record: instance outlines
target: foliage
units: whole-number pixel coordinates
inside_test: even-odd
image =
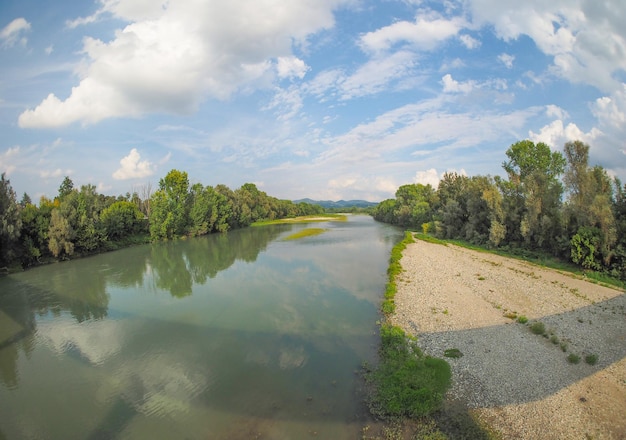
[[[585,356],[585,362],[590,365],[594,365],[597,363],[598,359],[598,355],[596,354],[590,354]]]
[[[0,267],[10,264],[15,257],[22,221],[20,216],[19,207],[16,200],[16,195],[4,173],[0,175]]]
[[[537,335],[541,335],[545,334],[546,331],[545,326],[542,322],[538,321],[531,324],[530,329],[532,333]]]
[[[285,240],[295,240],[306,237],[318,235],[323,233],[327,230],[326,229],[320,228],[307,228],[290,235],[285,238]]]
[[[580,361],[580,356],[573,353],[570,353],[567,357],[567,359],[568,363],[573,364],[578,364]]]
[[[426,186],[418,184],[402,185],[396,193],[396,198],[383,201],[371,211],[375,219],[415,230],[422,228],[440,238],[498,250],[528,258],[534,255],[572,263],[585,270],[591,270],[626,282],[626,187],[617,179],[610,177],[602,167],[588,165],[589,146],[579,141],[565,143],[563,153],[551,150],[546,144],[523,140],[510,146],[506,153],[507,159],[502,165],[507,177],[474,176],[470,177],[456,173],[445,173],[434,193]],[[418,218],[429,220],[415,223]]]
[[[54,259],[62,259],[116,249],[136,243],[144,243],[148,232],[152,241],[220,232],[249,225],[253,221],[293,218],[300,215],[319,215],[323,213],[323,207],[302,202],[295,204],[288,200],[280,200],[269,196],[249,182],[234,192],[224,185],[214,187],[195,184],[190,187],[187,173],[172,169],[159,183],[159,189],[153,193],[150,185],[140,186],[139,191],[116,197],[98,194],[94,185],[84,185],[77,189],[68,175],[64,178],[54,199],[41,198],[37,207],[26,193],[18,204],[13,190],[3,174],[0,183],[0,266],[27,267]]]
[[[398,327],[385,324],[381,327],[381,364],[367,375],[368,380],[375,385],[369,401],[370,409],[375,416],[385,419],[396,417],[419,417],[427,415],[440,408],[445,393],[451,382],[451,370],[449,364],[443,360],[424,355],[418,347],[415,339],[407,335]]]

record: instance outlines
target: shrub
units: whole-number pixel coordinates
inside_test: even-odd
[[[522,315],[517,318],[517,322],[521,324],[526,324],[528,322],[528,318],[526,316]]]
[[[585,356],[585,362],[590,365],[594,365],[597,363],[598,359],[598,355],[594,354],[590,354],[590,355]]]
[[[545,326],[542,322],[538,321],[533,323],[530,327],[532,333],[537,335],[541,335],[545,334]]]
[[[450,358],[459,358],[463,356],[463,354],[459,349],[455,348],[451,348],[444,351],[444,356]]]
[[[578,364],[580,361],[580,356],[577,355],[573,353],[570,353],[567,358],[567,361],[571,364]]]

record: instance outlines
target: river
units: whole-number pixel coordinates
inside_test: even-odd
[[[348,216],[348,221],[255,227],[197,238],[139,246],[72,261],[48,265],[0,278],[0,439],[297,439],[312,437],[331,439],[357,438],[365,419],[359,373],[363,361],[375,362],[378,339],[377,326],[390,250],[401,237],[399,229],[373,221],[369,216]],[[294,240],[284,238],[306,227],[327,228],[323,234]]]

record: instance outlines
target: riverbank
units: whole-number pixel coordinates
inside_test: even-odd
[[[462,356],[448,359],[453,370],[453,385],[446,397],[450,402],[460,402],[468,407],[471,414],[507,439],[621,439],[626,437],[626,331],[626,296],[623,291],[601,286],[573,276],[517,260],[454,246],[418,241],[407,246],[401,259],[402,273],[397,277],[396,310],[390,321],[416,337],[424,353],[443,358],[445,350],[457,349]],[[544,330],[534,335],[530,326],[539,330],[540,326],[542,322]]]

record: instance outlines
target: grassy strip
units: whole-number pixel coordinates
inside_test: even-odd
[[[255,222],[251,224],[252,227],[263,226],[277,224],[282,224],[305,223],[314,222],[337,221],[347,221],[347,216],[343,214],[318,214],[314,215],[303,216],[272,220],[261,221]]]
[[[396,277],[402,272],[400,261],[402,257],[402,253],[405,249],[407,245],[414,242],[413,235],[407,231],[403,240],[394,246],[391,252],[390,263],[387,271],[388,277],[384,298],[382,305],[382,310],[385,316],[392,315],[395,311],[395,295],[397,291]]]
[[[283,240],[294,240],[306,237],[318,235],[323,233],[328,229],[318,228],[307,228],[309,229],[304,229],[288,236]]]
[[[416,418],[425,416],[440,408],[446,391],[451,383],[451,370],[449,365],[445,360],[423,355],[417,344],[416,338],[406,335],[401,328],[384,323],[381,327],[381,347],[380,352],[381,362],[377,369],[370,371],[367,377],[370,383],[374,384],[373,391],[369,401],[369,406],[372,414],[384,420],[401,417]]]
[[[451,372],[449,364],[444,360],[424,355],[417,344],[416,338],[406,334],[401,328],[386,323],[381,326],[380,364],[375,370],[366,370],[366,378],[370,387],[370,394],[368,400],[370,410],[376,417],[386,420],[401,417],[415,418],[427,415],[440,407],[445,393],[451,382]],[[388,271],[388,279],[382,310],[387,317],[395,311],[394,297],[397,290],[396,277],[403,271],[400,262],[404,250],[408,244],[414,242],[412,234],[406,231],[405,238],[392,249]]]

